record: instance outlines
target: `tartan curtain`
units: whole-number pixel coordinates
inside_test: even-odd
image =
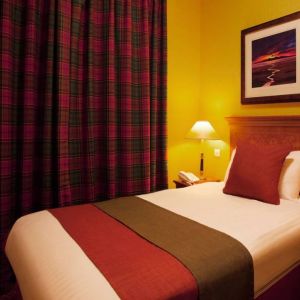
[[[1,227],[1,250],[3,249],[7,234],[14,221],[20,216],[37,210],[159,190],[167,187],[166,164],[166,0],[2,0],[0,5],[1,21],[1,160],[1,201],[0,205]],[[1,289],[5,291],[8,266],[1,251]]]

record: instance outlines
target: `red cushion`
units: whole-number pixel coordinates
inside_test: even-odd
[[[237,145],[237,150],[230,171],[229,176],[223,191],[224,193],[258,200],[272,204],[279,204],[280,202],[278,187],[281,169],[286,156],[287,156],[291,148],[290,146],[249,144],[245,143]]]

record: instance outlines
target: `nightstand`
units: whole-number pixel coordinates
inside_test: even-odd
[[[187,183],[182,181],[178,179],[179,180],[173,180],[174,184],[175,182],[176,188],[181,188],[191,186],[191,185],[192,184],[187,184]],[[197,182],[196,182],[193,184],[192,185],[205,183],[206,182],[219,182],[222,180],[210,178],[205,178],[207,179],[201,179]]]

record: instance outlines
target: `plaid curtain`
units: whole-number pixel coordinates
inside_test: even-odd
[[[166,164],[166,0],[2,0],[0,4],[1,22],[1,120],[1,178],[0,228],[1,232],[1,292],[6,289],[8,266],[3,253],[6,236],[14,221],[22,215],[42,209],[155,191],[167,187]]]

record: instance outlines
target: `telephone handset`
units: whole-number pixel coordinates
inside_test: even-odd
[[[199,181],[199,178],[197,176],[190,172],[180,171],[178,175],[181,180],[187,183],[192,184]]]

